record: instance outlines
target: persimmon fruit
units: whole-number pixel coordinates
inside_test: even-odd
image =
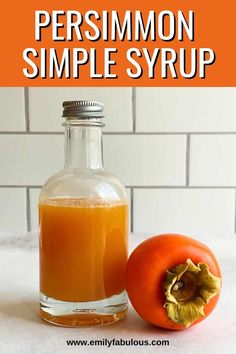
[[[189,237],[175,234],[166,234],[152,237],[141,243],[132,253],[128,261],[126,271],[126,287],[129,298],[134,308],[141,317],[146,321],[152,324],[166,329],[175,330],[179,330],[187,328],[198,323],[208,316],[214,309],[219,297],[221,286],[221,271],[215,256],[209,248],[200,242]]]

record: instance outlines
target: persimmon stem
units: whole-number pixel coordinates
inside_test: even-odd
[[[179,281],[177,281],[172,288],[175,292],[176,291],[182,288],[183,288],[184,284],[183,282]]]

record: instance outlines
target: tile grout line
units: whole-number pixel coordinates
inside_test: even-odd
[[[136,133],[136,89],[134,86],[132,89],[132,133]]]
[[[30,188],[28,187],[26,187],[26,210],[27,226],[27,230],[28,232],[31,231],[31,218],[30,201]]]
[[[222,189],[227,189],[231,190],[231,189],[235,190],[236,186],[188,186],[184,185],[180,186],[166,185],[154,185],[150,186],[144,185],[126,185],[126,188],[143,189],[183,189],[187,190],[194,189],[217,189],[215,190]]]
[[[42,186],[40,185],[0,185],[0,188],[28,188],[33,189],[31,188],[38,189],[42,188]]]
[[[44,132],[29,131],[31,130],[27,131],[0,131],[0,135],[62,135],[65,133],[63,132],[51,132],[53,131],[49,132],[46,131]]]
[[[171,185],[170,186],[166,185],[150,185],[152,186],[144,185],[126,185],[126,188],[143,189],[184,189],[188,190],[193,189],[231,189],[235,190],[236,186],[189,186],[184,185],[180,186],[180,185],[175,186]],[[22,188],[39,189],[43,187],[40,185],[8,185],[4,184],[6,185],[0,185],[0,188]]]
[[[187,134],[186,147],[186,186],[189,186],[190,174],[190,134]]]
[[[104,135],[151,135],[162,136],[169,135],[173,136],[180,135],[197,135],[195,136],[208,135],[214,136],[221,135],[236,135],[236,132],[149,132],[151,131],[143,132],[136,132],[136,130],[134,131],[127,131],[107,132],[103,132]],[[28,130],[30,131],[0,131],[0,135],[64,135],[64,132],[54,131],[32,131]],[[136,129],[136,124],[134,118],[133,121],[133,129]],[[29,127],[29,122],[27,119],[27,124]]]
[[[30,131],[30,127],[29,110],[29,91],[28,87],[24,87],[24,92],[25,114],[25,132],[23,133],[29,133]]]
[[[131,186],[130,191],[130,232],[133,233],[134,226],[133,211],[133,189]]]

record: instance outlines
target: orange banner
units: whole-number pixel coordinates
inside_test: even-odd
[[[73,0],[52,0],[48,2],[41,0],[31,1],[23,0],[19,2],[2,2],[1,7],[1,15],[0,27],[2,51],[0,58],[0,86],[7,86],[236,86],[236,75],[235,64],[236,48],[235,41],[236,29],[235,22],[236,4],[235,0],[216,1],[190,0],[174,1],[170,0],[132,1],[91,1],[81,2]]]

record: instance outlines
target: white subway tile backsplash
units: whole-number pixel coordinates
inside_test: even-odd
[[[162,88],[164,87],[155,88],[145,87],[145,88],[136,88],[136,131],[141,132],[227,132],[236,131],[236,88],[186,88],[182,87],[172,88]]]
[[[0,104],[1,110],[0,127],[0,131],[21,131],[25,130],[25,112],[24,93],[24,89],[22,88],[4,87],[0,87]]]
[[[33,131],[62,131],[61,125],[63,121],[61,117],[62,113],[62,102],[66,100],[86,100],[84,99],[103,101],[106,116],[103,122],[106,124],[105,131],[115,131],[119,132],[126,131],[132,131],[132,88],[114,87],[95,88],[89,87],[80,87],[76,88],[68,87],[54,88],[47,87],[43,88],[29,88],[29,103],[30,125],[30,129]]]
[[[182,233],[213,232],[217,233],[224,232],[234,232],[234,224],[235,190],[219,189],[138,189],[134,191],[134,231],[139,232],[149,232],[153,234],[173,232],[174,233]]]
[[[105,87],[64,87],[29,88],[29,101],[25,102],[24,88],[7,88],[1,87],[0,94],[1,117],[0,122],[0,163],[1,167],[0,180],[0,231],[25,231],[27,227],[27,207],[30,208],[30,221],[32,230],[37,230],[38,220],[37,206],[40,189],[35,187],[41,185],[53,174],[62,168],[64,163],[64,138],[62,134],[49,134],[63,131],[61,113],[63,100],[94,99],[104,101],[106,117],[103,121],[106,125],[104,139],[104,156],[105,168],[119,178],[128,188],[129,199],[133,187],[134,231],[139,232],[149,231],[153,233],[168,232],[233,232],[235,227],[236,155],[236,88],[176,88],[154,87],[136,88],[132,96],[133,88]],[[27,206],[26,187],[29,187],[29,204]],[[27,126],[27,122],[31,131],[25,132]],[[27,104],[29,103],[29,122]]]
[[[123,183],[129,186],[135,186],[180,185],[184,185],[186,174],[185,168],[186,156],[186,137],[180,135],[176,136],[130,135],[119,136],[111,135],[104,138],[104,147],[105,165],[109,171],[113,173],[121,179]]]
[[[5,152],[0,155],[1,174],[0,172],[0,185],[40,185],[46,181],[46,179],[63,167],[64,153],[63,136],[59,135],[16,135],[0,135],[0,151]]]
[[[105,166],[107,170],[113,173],[122,180],[125,185],[184,185],[185,181],[185,156],[186,140],[185,136],[149,136],[147,139],[145,136],[109,135],[104,135],[104,154]],[[0,147],[1,151],[5,151],[5,155],[0,155],[0,163],[2,167],[2,172],[0,175],[0,185],[40,185],[44,183],[48,177],[62,168],[64,158],[63,145],[63,136],[59,135],[2,135],[0,138]]]
[[[31,231],[37,231],[38,229],[38,206],[39,196],[41,188],[30,188],[30,192],[29,190],[30,196],[30,223]]]
[[[190,150],[190,185],[195,186],[236,186],[236,135],[199,135],[191,137]]]
[[[25,188],[0,188],[0,230],[10,232],[18,232],[16,231],[22,232],[27,230],[26,206],[26,192]]]

